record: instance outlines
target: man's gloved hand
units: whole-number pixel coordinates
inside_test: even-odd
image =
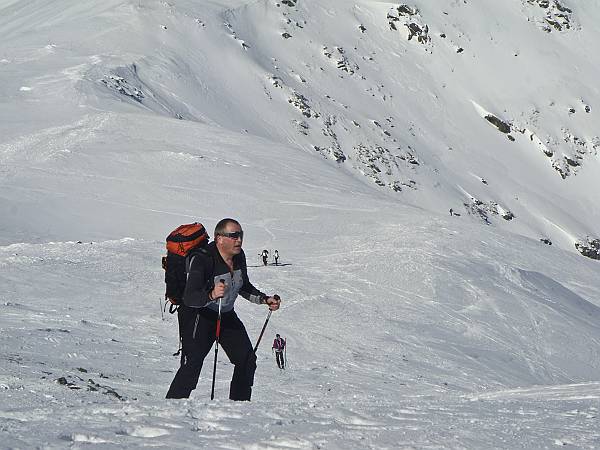
[[[223,297],[226,289],[226,285],[224,281],[225,280],[220,280],[220,282],[216,284],[212,291],[209,292],[209,299],[212,301],[217,300],[222,297]]]
[[[279,309],[281,301],[280,297],[276,294],[275,295],[271,297],[267,297],[265,301],[271,311],[275,311]]]

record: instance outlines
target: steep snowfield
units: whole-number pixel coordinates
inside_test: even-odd
[[[83,115],[98,111],[147,112],[215,125],[295,147],[336,162],[337,166],[389,194],[395,201],[417,205],[441,214],[454,210],[476,222],[492,224],[535,239],[546,239],[572,252],[577,241],[600,238],[598,198],[598,117],[600,65],[598,58],[598,7],[595,3],[530,0],[464,2],[450,1],[401,4],[373,1],[345,2],[337,0],[207,2],[118,0],[75,6],[68,2],[3,2],[0,24],[5,39],[0,62],[3,73],[2,93],[9,107],[3,115],[4,153],[18,152],[24,144],[21,129],[43,140],[68,127],[67,149],[81,138],[76,129]]]
[[[53,2],[0,0],[0,216],[0,448],[133,448],[143,446],[170,448],[502,448],[599,447],[600,285],[597,262],[579,255],[572,244],[579,238],[598,235],[598,160],[594,147],[598,63],[595,50],[597,6],[583,1],[570,5],[569,29],[543,31],[539,19],[558,12],[555,2],[546,10],[533,2],[441,2],[436,8],[419,1],[410,22],[428,26],[429,40],[407,39],[398,4],[369,1],[204,2]],[[209,402],[211,362],[208,358],[197,390],[189,401],[166,401],[163,397],[178,364],[176,318],[159,310],[164,287],[160,262],[166,234],[179,224],[201,219],[209,230],[224,216],[238,217],[244,226],[251,279],[260,289],[283,296],[283,308],[273,314],[259,352],[253,402],[238,405],[226,400],[232,367],[220,351],[215,402]],[[236,307],[255,341],[268,310],[240,299]],[[562,129],[584,141],[580,162],[563,180],[558,170],[572,147],[562,139]],[[488,212],[489,226],[462,206],[471,196],[500,204],[499,216]],[[269,349],[276,331],[288,339],[289,367],[280,374]],[[264,248],[280,251],[282,266],[260,266],[257,254]],[[514,142],[483,118],[487,113],[509,122]],[[356,150],[360,143],[381,153]],[[517,217],[509,221],[500,217],[508,210]],[[400,179],[399,193],[389,188]]]

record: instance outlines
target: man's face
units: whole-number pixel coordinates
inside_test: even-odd
[[[232,256],[236,255],[240,253],[242,249],[243,236],[243,232],[240,226],[234,223],[229,222],[226,226],[224,232],[218,236],[218,246],[221,253],[227,256]]]

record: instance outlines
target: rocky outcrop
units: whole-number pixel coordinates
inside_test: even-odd
[[[506,122],[491,114],[487,114],[484,118],[493,125],[501,132],[506,134],[510,133],[511,129],[510,125]]]
[[[328,159],[332,159],[338,163],[342,163],[346,160],[346,156],[341,149],[341,148],[333,146],[327,147],[321,147],[316,145],[312,147],[318,152]]]
[[[408,152],[399,155],[393,154],[388,148],[378,145],[368,145],[361,143],[354,147],[355,157],[357,164],[355,168],[371,179],[378,185],[383,187],[387,187],[396,192],[402,191],[404,187],[416,189],[416,182],[412,180],[404,181],[397,179],[401,171],[399,161],[416,161],[416,158]]]
[[[324,56],[335,61],[337,68],[341,70],[346,72],[351,75],[359,70],[359,66],[355,63],[350,61],[346,55],[345,50],[341,47],[335,47],[331,51],[327,46],[323,46],[323,52]]]
[[[292,104],[295,107],[301,112],[304,117],[310,118],[312,117],[317,118],[320,116],[319,113],[313,111],[310,106],[307,98],[303,95],[298,92],[294,91],[293,90],[292,95],[288,100],[288,103]]]
[[[143,92],[140,89],[133,86],[123,77],[116,75],[109,75],[99,80],[102,83],[108,88],[116,92],[121,95],[131,98],[137,102],[141,103],[145,96]]]
[[[592,239],[588,237],[587,238],[576,243],[575,244],[576,249],[584,256],[591,258],[591,259],[600,260],[600,239]]]
[[[572,29],[574,26],[572,18],[572,10],[563,4],[558,0],[527,0],[527,4],[538,7],[540,10],[536,11],[536,22],[541,29],[549,33],[553,31],[564,31]],[[541,13],[541,18],[538,14]]]
[[[423,44],[427,44],[431,42],[431,38],[429,34],[429,27],[423,20],[418,9],[415,7],[411,7],[405,4],[401,4],[388,12],[387,19],[391,30],[398,31],[403,31],[406,33],[406,37],[409,41],[414,38],[416,42]]]
[[[504,220],[509,221],[515,218],[515,215],[509,210],[500,206],[499,204],[493,201],[490,201],[486,203],[474,197],[471,197],[471,201],[463,203],[467,214],[477,216],[487,224],[491,224],[490,217],[493,216],[498,216],[503,218]]]

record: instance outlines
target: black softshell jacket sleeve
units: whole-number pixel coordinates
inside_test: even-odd
[[[210,278],[212,274],[212,263],[209,256],[201,254],[197,254],[190,261],[189,273],[184,293],[184,304],[189,307],[200,308],[206,305],[210,301],[208,294],[213,287]]]
[[[239,293],[241,296],[253,303],[261,304],[265,303],[268,296],[253,286],[249,279],[247,272],[247,268],[245,254],[242,252],[240,256],[240,268],[242,273],[243,285]]]

